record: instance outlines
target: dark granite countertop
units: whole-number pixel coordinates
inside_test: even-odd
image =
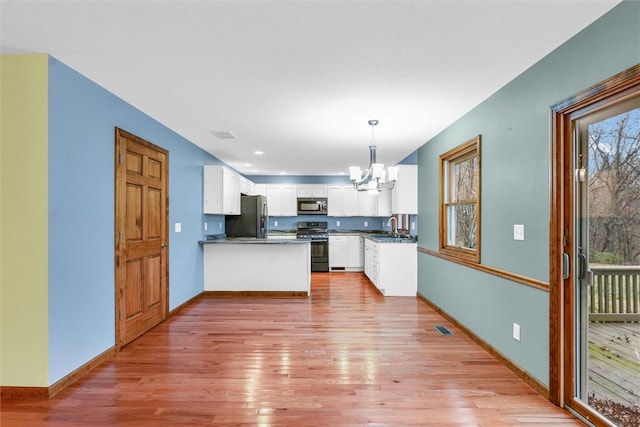
[[[308,240],[291,238],[292,239],[271,239],[245,238],[239,237],[241,238],[233,238],[215,239],[200,241],[197,243],[202,244],[308,244],[312,241]]]

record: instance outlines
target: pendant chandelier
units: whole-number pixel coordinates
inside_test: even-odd
[[[389,167],[385,172],[384,164],[376,162],[376,146],[374,140],[374,127],[378,124],[378,120],[369,120],[368,123],[371,127],[371,142],[369,146],[370,158],[369,168],[363,173],[359,167],[355,166],[349,167],[351,180],[355,189],[359,191],[367,191],[370,193],[377,193],[386,190],[392,190],[398,178],[398,167]]]

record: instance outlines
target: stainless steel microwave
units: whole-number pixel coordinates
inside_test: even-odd
[[[306,215],[310,214],[325,215],[327,214],[327,198],[297,198],[297,211],[298,215]]]

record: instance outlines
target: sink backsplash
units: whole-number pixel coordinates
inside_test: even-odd
[[[269,222],[268,226],[270,231],[289,231],[296,230],[298,221],[328,221],[328,230],[334,230],[338,231],[342,230],[347,231],[351,230],[360,231],[376,231],[391,232],[391,227],[387,225],[390,217],[339,217],[323,216],[320,218],[316,215],[301,215],[292,217],[269,217]],[[417,215],[401,215],[398,224],[399,229],[401,226],[403,217],[408,217],[405,223],[410,229],[405,232],[412,235],[417,234]]]

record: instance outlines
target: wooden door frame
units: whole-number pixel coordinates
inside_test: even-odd
[[[550,280],[550,310],[549,329],[550,333],[549,378],[549,400],[560,406],[567,406],[596,425],[611,425],[608,421],[574,398],[575,341],[573,332],[574,296],[574,275],[573,261],[575,257],[574,239],[575,221],[574,191],[575,121],[584,116],[617,104],[640,94],[640,63],[551,107],[552,131],[551,135],[550,202],[550,246],[549,250]],[[570,266],[567,279],[563,278],[562,263],[563,252],[568,254]]]
[[[120,306],[121,302],[118,293],[123,279],[119,263],[123,249],[120,238],[124,226],[125,208],[124,204],[120,202],[126,181],[126,172],[122,156],[121,137],[132,140],[153,150],[161,152],[165,155],[164,172],[166,177],[165,200],[165,220],[163,238],[164,242],[169,242],[169,151],[134,135],[120,128],[115,127],[114,189],[114,212],[115,218],[114,222],[115,280],[114,285],[115,307],[114,317],[115,325],[115,347],[118,352],[126,343],[122,344],[120,339],[121,333],[121,325],[119,319]],[[164,250],[165,264],[165,276],[164,302],[162,320],[166,320],[169,310],[169,249],[168,244]]]

